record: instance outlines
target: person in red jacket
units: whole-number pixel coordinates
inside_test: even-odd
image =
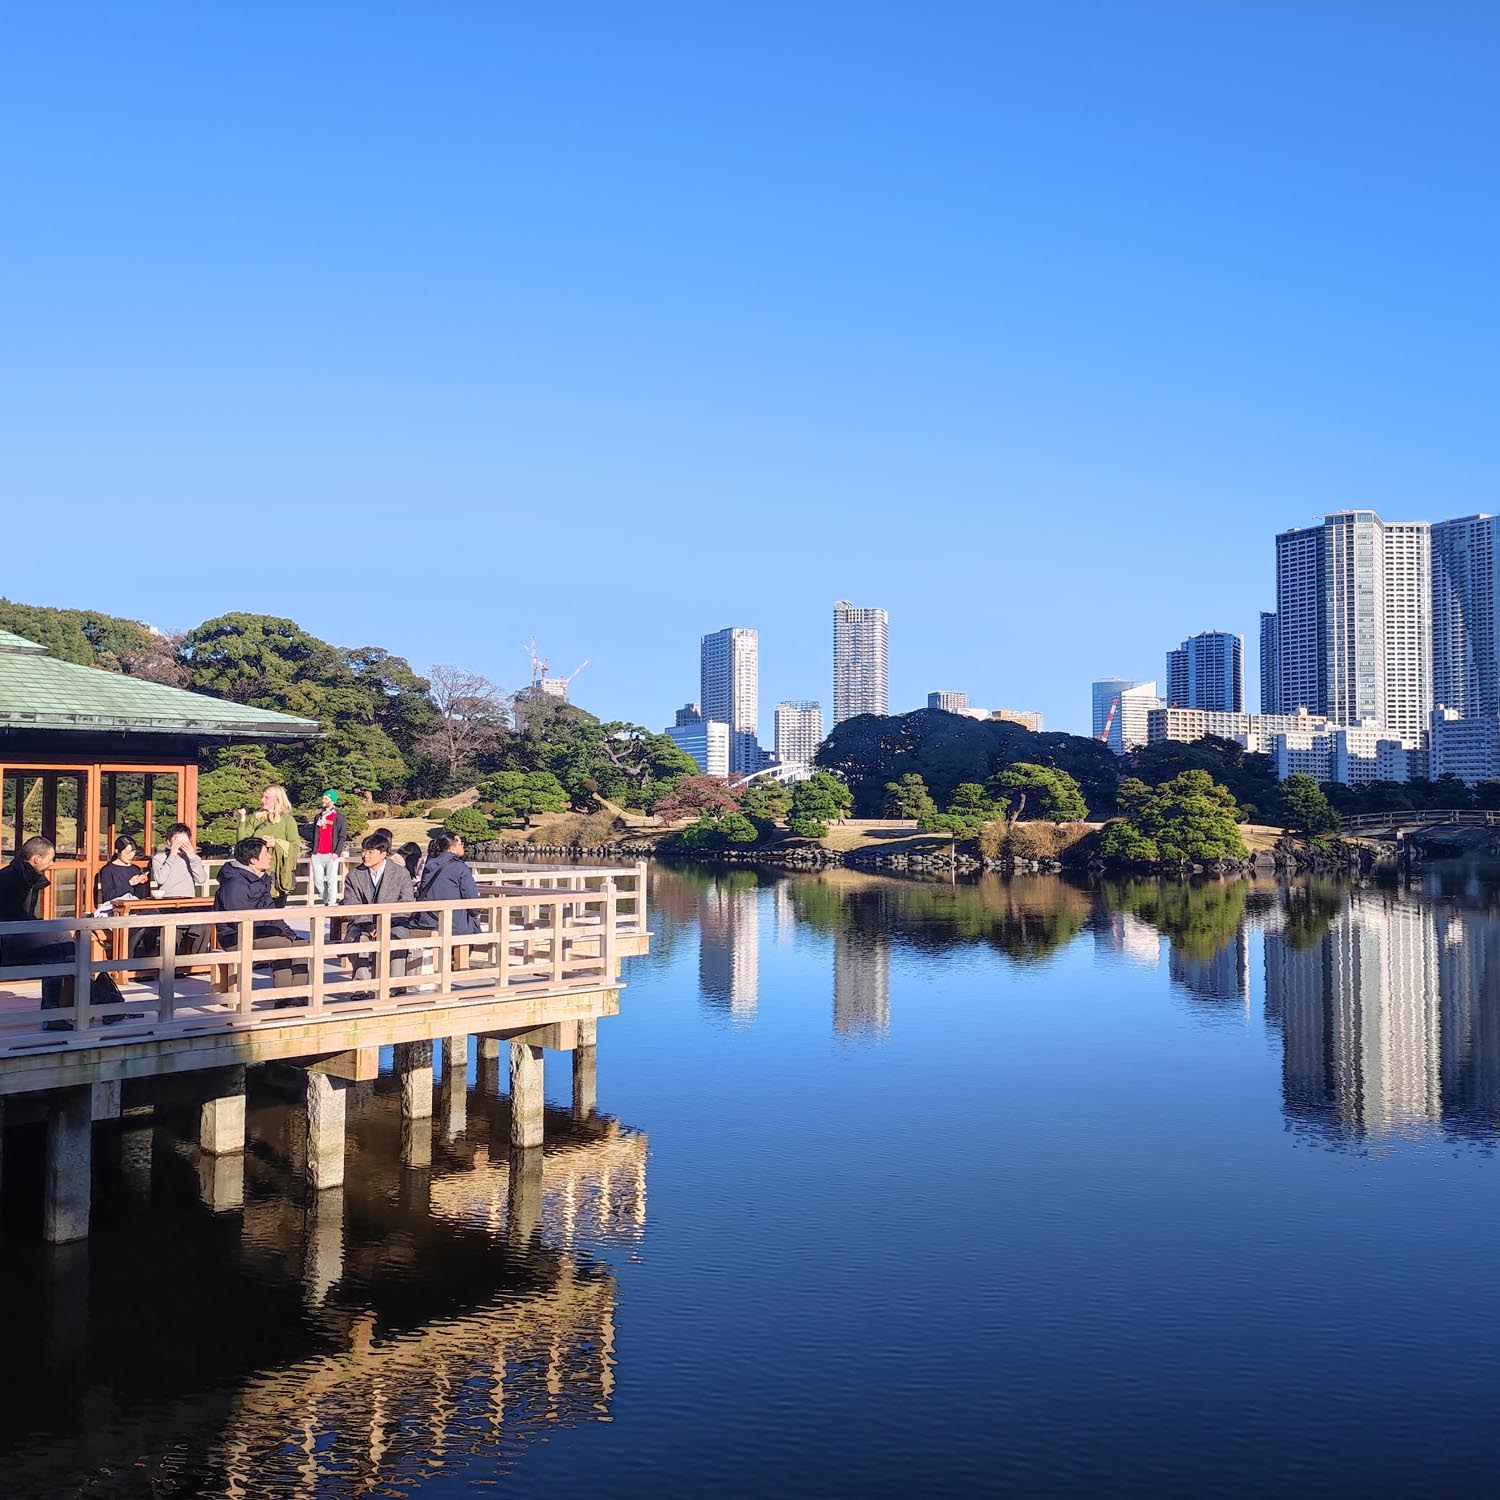
[[[311,839],[311,883],[314,904],[331,905],[338,901],[338,872],[347,838],[346,822],[337,805],[338,792],[330,789],[322,794],[320,811],[313,824]]]

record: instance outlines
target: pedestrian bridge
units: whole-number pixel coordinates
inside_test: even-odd
[[[1341,819],[1341,832],[1352,837],[1394,837],[1404,833],[1444,827],[1487,828],[1500,828],[1500,811],[1467,809],[1408,809],[1352,816]]]

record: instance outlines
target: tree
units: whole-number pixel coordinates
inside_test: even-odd
[[[732,845],[742,845],[755,842],[759,835],[757,828],[749,819],[736,811],[722,818],[704,817],[674,836],[678,847],[693,852],[712,850]]]
[[[277,775],[262,744],[233,744],[213,753],[211,768],[200,776],[198,792],[199,840],[207,844],[225,846],[233,844],[237,836],[236,814],[239,809],[256,807],[265,788],[277,781]]]
[[[1232,793],[1201,770],[1189,770],[1157,787],[1149,788],[1138,782],[1121,785],[1122,802],[1131,809],[1124,818],[1107,826],[1100,843],[1104,858],[1131,863],[1160,862],[1170,864],[1207,863],[1226,858],[1243,858],[1247,852],[1235,818],[1237,805]]]
[[[433,721],[417,743],[435,761],[443,777],[446,791],[461,785],[482,754],[508,732],[509,705],[504,690],[482,675],[447,663],[431,666],[429,699],[433,712]]]
[[[922,777],[914,773],[907,773],[895,781],[887,783],[884,810],[885,817],[922,820],[937,814],[937,806]]]
[[[502,771],[485,778],[480,787],[482,805],[498,825],[520,822],[529,828],[532,817],[566,812],[569,798],[555,776],[549,771]]]
[[[852,793],[838,778],[825,771],[818,771],[806,780],[796,783],[793,789],[793,801],[790,824],[791,831],[799,837],[821,838],[827,835],[829,822],[847,816],[853,805]]]
[[[1011,822],[1019,822],[1024,816],[1029,802],[1036,815],[1053,822],[1078,821],[1087,817],[1088,810],[1077,781],[1065,771],[1041,765],[1021,762],[1009,767],[990,778],[989,787],[997,796],[1005,801]]]
[[[769,777],[762,777],[750,782],[744,790],[740,800],[740,811],[747,817],[760,824],[769,825],[781,822],[790,815],[793,802],[792,790],[786,784]]]
[[[1341,826],[1339,817],[1314,778],[1298,772],[1287,777],[1281,784],[1281,792],[1288,828],[1296,829],[1313,838],[1337,832]]]
[[[697,774],[684,776],[656,798],[651,810],[659,820],[667,822],[688,818],[707,818],[716,820],[740,809],[740,797],[720,778]]]
[[[442,825],[445,832],[463,838],[466,842],[481,842],[491,837],[492,831],[488,820],[477,808],[466,807],[457,809],[447,815]]]

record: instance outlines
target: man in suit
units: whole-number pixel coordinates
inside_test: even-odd
[[[414,892],[410,873],[402,861],[391,857],[391,840],[386,834],[376,832],[362,840],[360,864],[346,875],[341,906],[392,906],[400,908],[414,901]],[[373,916],[351,918],[344,940],[350,942],[373,937],[377,923]],[[352,954],[353,978],[367,980],[376,975],[376,956],[372,953]],[[398,909],[391,917],[391,936],[404,938],[411,936],[411,913]],[[406,951],[392,950],[392,977],[405,977]]]

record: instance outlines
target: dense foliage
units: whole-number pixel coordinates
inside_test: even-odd
[[[1105,829],[1100,847],[1104,858],[1120,862],[1179,865],[1245,857],[1246,849],[1235,820],[1236,808],[1234,796],[1202,770],[1189,770],[1154,788],[1132,777],[1120,785],[1118,800],[1123,817]]]
[[[818,771],[806,780],[798,782],[793,786],[793,798],[789,826],[792,833],[798,837],[815,839],[826,836],[829,824],[849,816],[854,804],[853,792],[839,779],[827,771]]]

